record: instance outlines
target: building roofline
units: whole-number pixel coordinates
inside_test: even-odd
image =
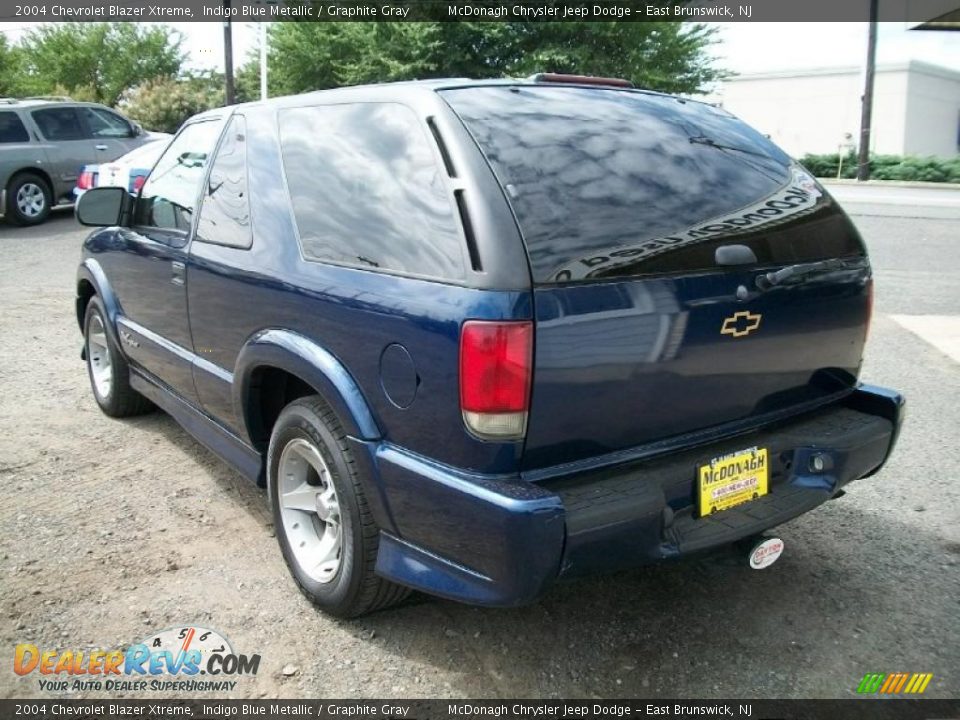
[[[755,80],[796,78],[807,77],[861,74],[863,70],[862,66],[829,66],[800,69],[765,71],[753,73],[741,73],[722,81],[724,83]],[[947,67],[918,60],[912,59],[907,61],[877,64],[876,70],[877,74],[895,72],[909,72],[940,77],[960,81],[960,70],[955,70]]]

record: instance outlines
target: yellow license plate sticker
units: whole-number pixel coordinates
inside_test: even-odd
[[[699,468],[699,516],[704,516],[727,509],[760,497],[768,493],[768,449],[755,447],[716,458]]]

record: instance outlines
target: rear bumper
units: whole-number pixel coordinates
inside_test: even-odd
[[[382,536],[376,571],[393,580],[437,595],[482,605],[507,606],[531,602],[558,578],[666,561],[718,547],[771,528],[810,510],[836,495],[846,483],[878,472],[894,446],[903,416],[903,398],[893,391],[862,385],[845,402],[759,431],[645,461],[538,484],[515,478],[493,478],[460,474],[387,445],[365,444],[368,475],[376,481]],[[696,467],[709,459],[752,446],[767,447],[770,459],[770,493],[766,496],[710,517],[697,518],[694,509]],[[822,472],[812,471],[810,459],[815,453],[824,461]]]

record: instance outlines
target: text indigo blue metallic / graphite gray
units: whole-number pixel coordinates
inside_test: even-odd
[[[871,271],[860,236],[827,192],[769,141],[718,107],[592,80],[546,76],[524,81],[440,81],[346,88],[211,111],[189,121],[161,157],[136,199],[109,187],[86,192],[76,212],[83,223],[104,226],[85,240],[76,305],[95,397],[109,415],[133,414],[157,404],[248,477],[267,483],[283,555],[300,587],[325,610],[348,617],[396,602],[411,588],[476,604],[505,606],[533,601],[557,579],[671,559],[756,536],[838,495],[846,483],[878,472],[895,443],[904,402],[897,393],[857,382],[871,308]]]

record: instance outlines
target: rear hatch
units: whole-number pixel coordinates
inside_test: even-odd
[[[530,258],[535,300],[534,377],[523,465],[528,470],[620,451],[708,429],[756,424],[822,404],[848,391],[856,383],[870,311],[870,270],[861,239],[845,214],[814,179],[767,139],[721,109],[700,103],[635,91],[526,84],[473,87],[441,92],[463,121],[493,168],[515,213]]]

